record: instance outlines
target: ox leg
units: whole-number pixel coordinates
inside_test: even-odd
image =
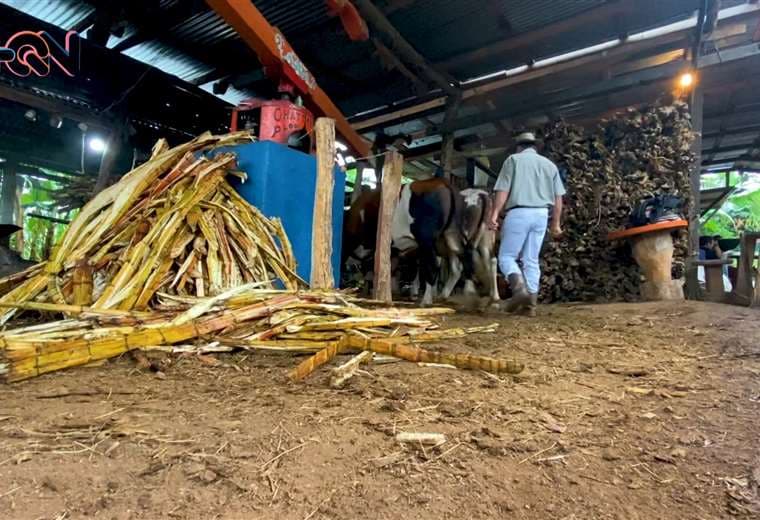
[[[491,296],[492,302],[497,303],[500,301],[500,297],[498,285],[498,259],[495,257],[491,257]]]
[[[420,282],[425,282],[425,290],[422,302],[423,305],[432,305],[436,295],[436,286],[439,269],[434,247],[432,243],[421,244],[419,259],[419,269],[418,274]]]
[[[464,285],[463,294],[468,298],[474,298],[478,296],[478,292],[475,283],[476,277],[476,267],[478,263],[478,250],[469,247],[465,249],[463,257],[463,272],[461,277],[464,281]]]
[[[418,272],[417,274],[412,282],[410,291],[410,295],[413,300],[414,300],[418,299],[420,290],[420,277]]]
[[[463,272],[463,265],[461,259],[457,256],[451,256],[448,260],[448,278],[444,286],[442,293],[442,297],[446,299],[450,297]]]
[[[436,289],[435,284],[426,283],[425,291],[422,300],[422,306],[432,306],[435,298],[436,298]]]
[[[492,297],[494,293],[494,288],[495,284],[493,270],[494,263],[492,262],[495,260],[488,247],[482,246],[476,250],[474,255],[475,259],[475,272],[476,278],[485,290],[485,293]]]

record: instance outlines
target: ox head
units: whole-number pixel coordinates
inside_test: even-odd
[[[486,191],[478,189],[467,189],[460,192],[463,200],[463,207],[461,223],[462,231],[465,241],[469,243],[474,242],[487,225],[487,220],[490,213],[492,205],[490,196]]]

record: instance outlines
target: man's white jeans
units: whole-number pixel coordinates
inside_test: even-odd
[[[548,219],[548,208],[515,208],[507,212],[502,228],[501,241],[498,260],[501,272],[506,276],[521,272],[517,262],[518,258],[522,259],[523,272],[528,292],[534,294],[539,293],[540,283],[540,273],[539,256],[547,229]]]

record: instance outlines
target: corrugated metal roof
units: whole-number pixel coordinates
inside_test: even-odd
[[[409,8],[396,11],[390,18],[395,27],[422,53],[432,61],[439,61],[457,53],[475,48],[540,27],[579,13],[602,4],[604,0],[506,0],[487,2],[480,0],[417,0]]]
[[[92,13],[95,9],[85,2],[78,0],[2,0],[1,3],[54,25],[69,30]]]
[[[170,47],[155,41],[150,41],[125,50],[123,53],[132,58],[161,70],[166,73],[180,78],[186,81],[191,82],[214,70],[214,66],[205,64],[182,53]]]
[[[606,0],[503,0],[486,3],[476,0],[417,0],[409,8],[396,11],[391,17],[394,26],[424,55],[433,63],[445,61],[454,56],[483,47],[577,15],[606,3]],[[635,0],[641,7],[634,16],[613,18],[603,23],[592,24],[549,38],[544,38],[505,53],[459,67],[453,73],[461,80],[520,65],[532,60],[542,59],[607,41],[627,32],[632,33],[688,17],[699,4],[699,0]]]
[[[230,85],[224,94],[213,94],[213,87],[214,81],[198,86],[203,90],[233,105],[238,105],[243,101],[255,97],[249,92],[238,89]]]
[[[350,42],[337,19],[330,16],[324,0],[251,0],[272,25],[280,29],[315,75],[320,85],[347,115],[398,102],[415,94],[411,82],[396,70],[385,70],[370,42]],[[606,0],[420,0],[402,2],[397,0],[376,0],[376,5],[387,12],[391,22],[429,62],[436,63],[576,15],[604,4]],[[192,14],[180,22],[172,21],[158,39],[142,42],[124,52],[129,56],[191,83],[210,74],[218,78],[248,72],[258,67],[249,49],[222,19],[199,2],[191,5],[188,0],[160,0],[158,4],[164,12]],[[452,71],[457,79],[463,80],[604,42],[627,32],[636,32],[689,16],[701,0],[618,0],[640,5],[633,16],[616,18],[527,44],[518,49],[466,64]],[[94,11],[89,3],[81,0],[0,0],[4,4],[68,30]],[[240,100],[253,94],[231,88],[222,98]],[[134,34],[135,28],[128,25],[124,37],[109,39],[109,48]],[[724,0],[724,5],[733,5],[744,0]],[[111,0],[114,4],[127,5],[128,0]],[[212,87],[209,81],[203,88],[210,92]],[[571,112],[577,108],[568,106],[563,109]],[[192,15],[194,6],[200,9]],[[176,43],[182,50],[171,47]]]
[[[237,33],[213,11],[198,14],[185,21],[171,30],[172,34],[183,39],[185,41],[198,45],[213,45],[225,40],[238,38]]]

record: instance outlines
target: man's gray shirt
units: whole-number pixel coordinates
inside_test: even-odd
[[[553,205],[556,197],[563,196],[566,192],[556,166],[552,161],[540,155],[532,148],[528,148],[523,151],[512,155],[507,158],[502,167],[494,189],[496,191],[510,192],[506,207],[508,209],[516,207],[548,207]]]

